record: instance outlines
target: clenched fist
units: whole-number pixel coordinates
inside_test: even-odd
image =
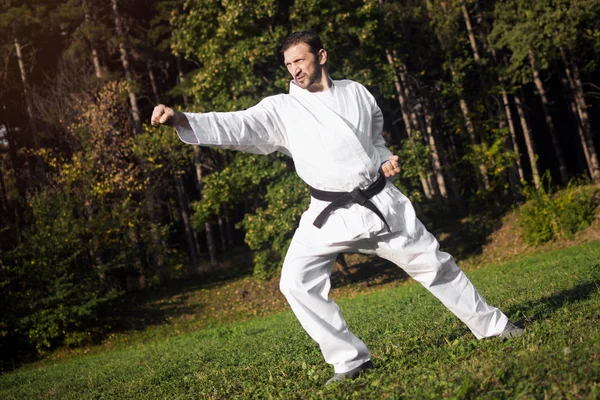
[[[391,177],[399,173],[401,170],[398,162],[399,158],[397,155],[390,155],[388,161],[384,162],[381,166],[381,171],[384,175],[387,179],[387,177]]]
[[[151,124],[156,125],[163,124],[169,126],[176,126],[181,125],[185,121],[181,120],[186,118],[182,113],[173,110],[173,109],[162,104],[159,104],[154,108],[151,119]]]

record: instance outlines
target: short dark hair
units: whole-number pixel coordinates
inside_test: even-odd
[[[282,55],[287,49],[300,43],[304,43],[309,46],[313,54],[317,55],[320,50],[324,48],[321,40],[319,36],[315,31],[311,30],[304,30],[291,33],[282,43],[280,51]]]

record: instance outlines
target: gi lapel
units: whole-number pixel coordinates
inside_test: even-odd
[[[342,138],[366,166],[370,165],[371,161],[359,139],[357,138],[354,127],[350,124],[336,112],[333,110],[317,96],[299,87],[291,80],[290,87],[290,95],[294,96],[311,114],[325,126],[325,125]]]

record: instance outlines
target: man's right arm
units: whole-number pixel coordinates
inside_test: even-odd
[[[179,137],[184,142],[190,144],[225,148],[259,154],[268,154],[275,151],[280,151],[286,154],[290,155],[286,144],[285,129],[270,99],[263,99],[260,103],[245,110],[231,112],[187,113],[178,112],[163,105],[156,106],[152,114],[151,123],[155,125],[165,125],[175,127]]]

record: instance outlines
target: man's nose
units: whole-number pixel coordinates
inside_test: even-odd
[[[298,66],[294,66],[293,69],[293,74],[294,76],[298,76],[301,71],[301,68]]]

